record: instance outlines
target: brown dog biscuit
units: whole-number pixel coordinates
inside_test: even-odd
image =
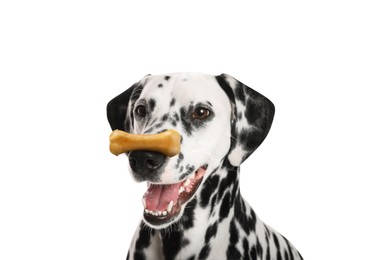
[[[180,135],[177,131],[173,130],[168,130],[158,134],[132,134],[119,130],[114,130],[110,136],[110,150],[114,155],[118,155],[125,152],[140,150],[151,151],[158,152],[170,157],[177,155],[180,151]]]

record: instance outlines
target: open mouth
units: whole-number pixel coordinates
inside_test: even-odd
[[[208,166],[203,166],[190,175],[184,180],[177,183],[169,184],[154,184],[148,183],[147,190],[143,197],[144,213],[144,219],[149,223],[156,226],[166,224],[173,222],[180,213],[182,205],[188,202],[193,196],[202,180]]]

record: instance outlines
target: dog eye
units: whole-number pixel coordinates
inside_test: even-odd
[[[208,108],[201,107],[197,107],[199,108],[196,108],[193,114],[193,118],[197,119],[202,120],[206,119],[210,114],[210,110],[206,109]]]
[[[146,107],[144,105],[140,105],[138,106],[137,106],[135,110],[136,114],[140,117],[145,117],[146,115]]]

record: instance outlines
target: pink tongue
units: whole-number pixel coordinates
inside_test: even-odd
[[[173,205],[176,205],[178,197],[178,192],[181,185],[181,183],[177,183],[175,184],[163,185],[149,184],[146,193],[145,192],[144,197],[146,204],[146,208],[149,210],[158,211],[162,211],[166,210],[170,201],[173,201]]]

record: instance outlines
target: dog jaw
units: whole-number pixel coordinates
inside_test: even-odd
[[[191,201],[202,181],[207,169],[207,165],[201,167],[197,170],[191,173],[188,177],[181,181],[173,184],[148,183],[148,187],[146,192],[143,197],[144,212],[143,217],[147,225],[153,228],[158,229],[165,228],[180,219],[185,207],[187,203]]]

